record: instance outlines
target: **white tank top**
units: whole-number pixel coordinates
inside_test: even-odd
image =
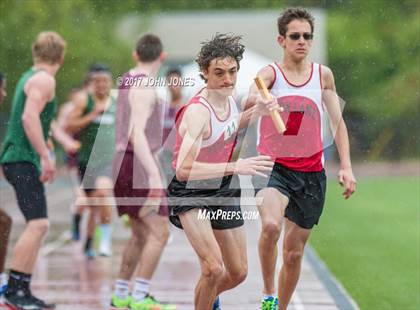
[[[223,120],[219,119],[214,110],[212,106],[202,97],[199,98],[200,103],[204,105],[208,109],[210,113],[210,136],[205,139],[203,139],[201,147],[203,148],[208,147],[216,143],[220,138],[223,134],[223,141],[225,141],[232,137],[238,130],[238,115],[239,113],[235,102],[232,96],[228,96],[229,108],[229,113],[227,117]]]

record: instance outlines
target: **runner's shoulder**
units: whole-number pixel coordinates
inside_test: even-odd
[[[84,108],[87,106],[88,100],[88,93],[84,91],[80,91],[75,94],[72,99],[73,109]]]
[[[47,93],[54,92],[56,84],[55,78],[51,75],[44,71],[40,71],[30,77],[26,83],[25,88],[28,90],[35,88],[40,91],[43,92]]]
[[[198,122],[206,121],[210,119],[210,113],[209,109],[202,104],[198,103],[191,103],[186,105],[185,108],[184,117],[195,121]]]
[[[334,76],[332,70],[327,66],[320,64],[321,68],[321,71],[322,83],[324,86],[324,88],[330,89],[334,88]]]

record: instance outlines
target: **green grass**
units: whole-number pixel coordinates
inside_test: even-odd
[[[314,229],[310,242],[327,265],[362,309],[375,310],[396,309],[400,310],[420,309],[420,223],[420,180],[416,178],[383,178],[359,180],[357,191],[349,200],[345,201],[341,195],[342,189],[336,183],[330,182],[324,212],[319,226]]]

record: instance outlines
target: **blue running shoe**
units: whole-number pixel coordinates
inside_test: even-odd
[[[0,286],[0,297],[4,296],[5,293],[7,289],[7,284],[6,284],[2,286]]]
[[[213,305],[213,306],[212,310],[221,310],[220,301],[220,299],[218,295],[217,297]]]
[[[3,285],[0,285],[0,309],[3,309],[1,308],[7,306],[5,305],[4,296],[7,289],[7,284]]]
[[[85,249],[85,254],[86,258],[90,260],[95,258],[96,256],[96,254],[94,250],[92,249],[87,249],[86,251]]]

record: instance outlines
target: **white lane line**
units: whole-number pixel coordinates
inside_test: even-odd
[[[294,308],[292,309],[297,310],[305,310],[305,308],[303,304],[302,300],[299,295],[296,289],[292,297],[292,303]]]

